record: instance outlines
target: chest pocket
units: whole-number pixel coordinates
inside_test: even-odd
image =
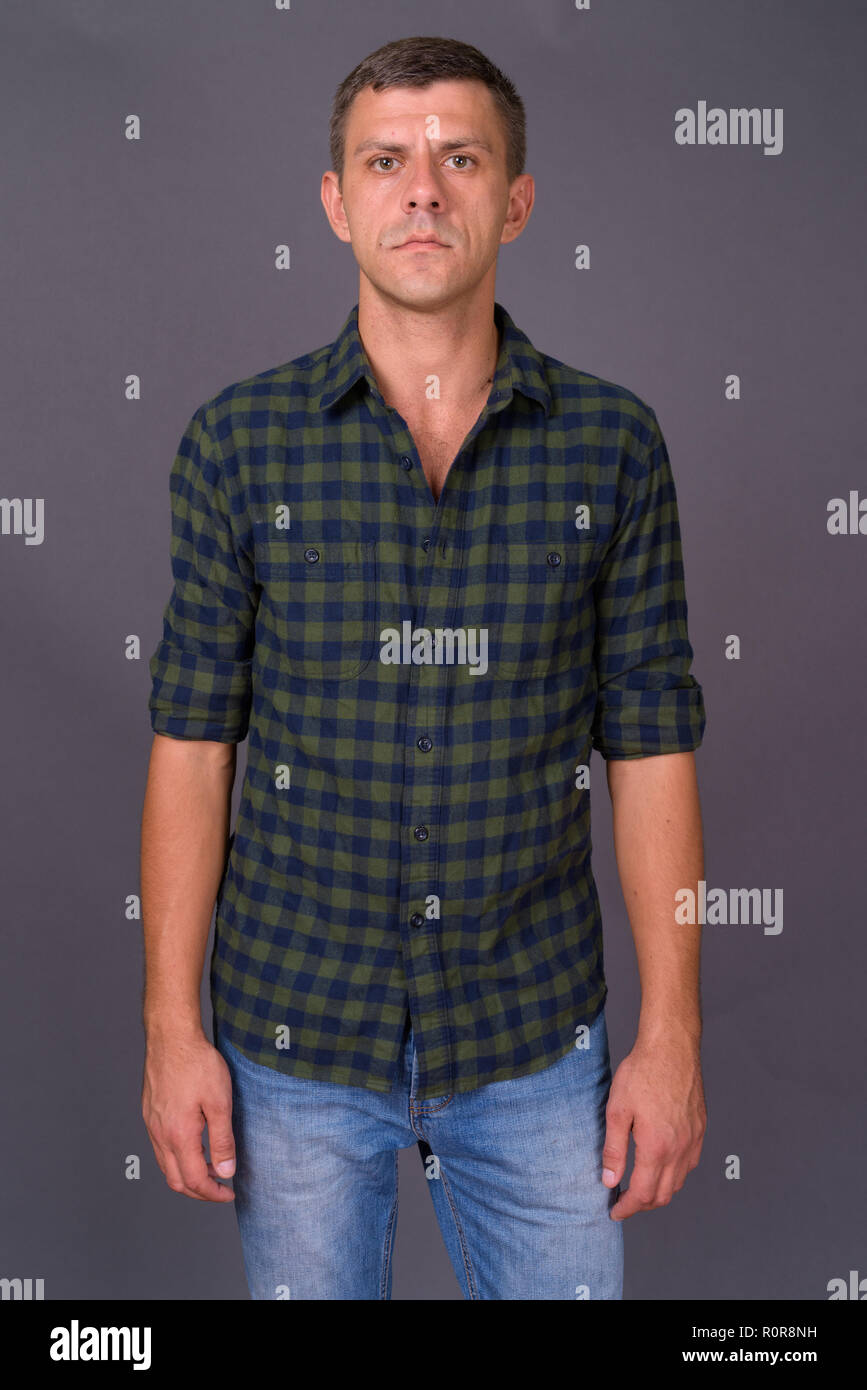
[[[589,638],[592,643],[593,607],[590,597],[595,570],[596,541],[592,536],[565,541],[504,544],[500,550],[497,569],[498,589],[494,611],[494,650],[491,662],[492,674],[515,678],[526,678],[561,672],[579,660]]]
[[[275,658],[277,671],[318,683],[348,680],[356,676],[369,664],[375,650],[376,586],[374,542],[342,541],[270,543],[265,556],[256,559],[256,572],[261,587],[256,643]]]

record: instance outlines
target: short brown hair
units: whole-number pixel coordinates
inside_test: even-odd
[[[443,37],[413,36],[390,42],[368,55],[340,84],[333,100],[329,138],[331,163],[340,184],[343,176],[345,156],[345,130],[349,109],[356,96],[368,85],[375,91],[402,86],[423,88],[438,80],[479,80],[489,88],[504,124],[506,139],[506,170],[509,184],[524,171],[526,155],[526,121],[524,105],[513,83],[480,50],[466,43]]]

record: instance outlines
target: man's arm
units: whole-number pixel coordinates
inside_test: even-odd
[[[210,923],[225,865],[236,758],[235,743],[171,738],[157,733],[153,740],[141,827],[141,883],[146,972],[143,1018],[147,1039],[142,1098],[143,1117],[161,1168],[171,1189],[202,1200],[231,1201],[235,1194],[216,1180],[215,1165],[229,1163],[223,1178],[234,1172],[234,1145],[231,1127],[231,1079],[225,1061],[203,1032],[200,1004],[201,978]],[[207,1121],[212,1163],[206,1163],[201,1132]]]
[[[247,735],[252,695],[251,673],[258,597],[253,568],[244,540],[246,517],[230,435],[220,442],[219,412],[208,402],[193,413],[181,437],[170,474],[172,591],[164,611],[161,637],[150,660],[151,689],[149,708],[154,735],[142,822],[141,878],[147,977],[144,1006],[147,1046],[142,1098],[144,1119],[160,1166],[171,1189],[205,1201],[232,1201],[235,1194],[216,1180],[235,1171],[231,1123],[231,1076],[223,1057],[204,1035],[200,1012],[201,975],[211,916],[225,865],[237,746]],[[206,1163],[201,1138],[207,1122],[212,1164]]]
[[[675,922],[675,892],[688,886],[695,892],[704,872],[702,829],[694,753],[690,752],[607,760],[606,768],[613,813],[614,844],[621,885],[634,938],[641,983],[641,1007],[636,1045],[614,1073],[608,1101],[603,1180],[611,1188],[621,1181],[625,1170],[630,1129],[637,1148],[629,1187],[610,1210],[615,1220],[668,1203],[698,1162],[707,1121],[700,1064],[701,1021],[699,985],[700,926]]]

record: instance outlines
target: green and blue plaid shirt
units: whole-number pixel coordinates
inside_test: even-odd
[[[388,1092],[395,1084],[409,1026],[413,1028],[422,1101],[539,1071],[565,1055],[605,1001],[600,907],[590,863],[590,757],[631,758],[696,749],[706,728],[702,689],[692,674],[676,495],[667,449],[653,410],[629,390],[540,354],[497,303],[500,354],[488,402],[454,461],[435,504],[406,422],[384,402],[360,341],[356,304],[333,344],[227,387],[191,416],[171,471],[173,588],[151,664],[151,727],[169,737],[249,743],[240,810],[219,892],[210,982],[215,1025],[249,1059],[285,1073]]]

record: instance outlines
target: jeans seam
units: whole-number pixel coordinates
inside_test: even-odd
[[[453,1199],[449,1185],[441,1170],[440,1179],[454,1220],[462,1255],[471,1300],[478,1301],[478,1290],[470,1259],[468,1247],[458,1214],[456,1205]]]
[[[444,1173],[440,1169],[440,1175],[438,1180],[442,1182],[443,1188],[454,1222],[464,1267],[470,1299],[478,1302],[478,1290],[470,1259],[467,1242],[460,1222],[456,1206]],[[426,1135],[412,1123],[412,1127],[422,1140],[432,1148],[430,1141]]]
[[[380,1300],[386,1300],[387,1285],[393,1241],[393,1235],[398,1207],[399,1187],[399,1167],[397,1150],[394,1154],[394,1198],[386,1229],[383,1251],[382,1270],[380,1288]]]
[[[421,1116],[438,1114],[450,1104],[454,1098],[454,1093],[450,1093],[439,1105],[433,1105],[432,1102],[411,1100],[410,1104],[413,1111],[416,1115]]]

